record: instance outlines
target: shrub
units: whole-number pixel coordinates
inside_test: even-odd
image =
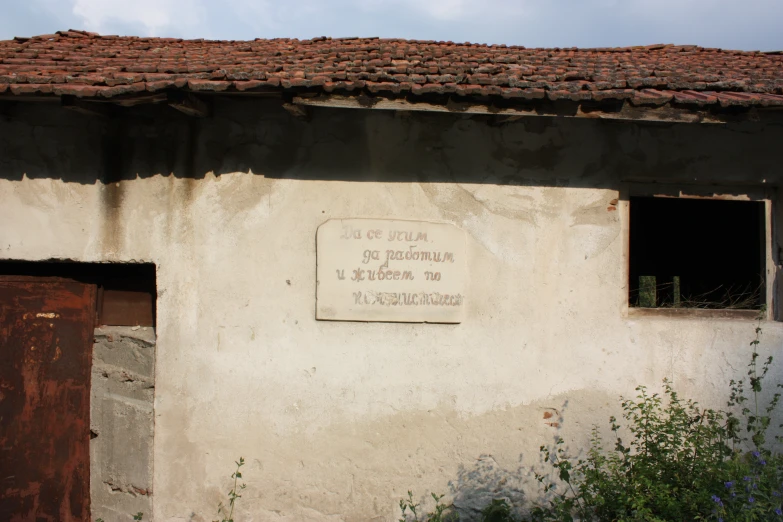
[[[408,497],[400,500],[401,517],[398,522],[458,522],[459,516],[457,513],[450,511],[451,506],[442,504],[441,501],[444,495],[437,495],[433,493],[431,495],[435,502],[435,508],[433,512],[418,514],[421,504],[414,502],[412,491],[408,491]],[[494,499],[482,511],[481,522],[513,522],[511,511],[511,506],[507,503],[505,499]]]
[[[543,486],[544,494],[554,495],[547,505],[536,506],[531,511],[531,520],[538,522],[549,521],[676,521],[712,519],[722,521],[783,519],[781,500],[783,485],[783,458],[766,447],[766,433],[781,394],[776,393],[764,409],[759,407],[759,396],[772,361],[770,356],[759,371],[757,364],[761,329],[758,325],[746,381],[752,393],[752,400],[745,396],[746,380],[732,381],[729,407],[741,409],[740,418],[730,411],[701,409],[696,402],[681,399],[665,379],[663,395],[649,394],[645,386],[638,387],[636,400],[622,400],[623,420],[627,425],[631,440],[626,444],[620,436],[621,426],[614,417],[610,418],[610,427],[615,439],[612,450],[607,451],[597,428],[593,428],[590,447],[585,458],[578,459],[568,456],[561,438],[557,439],[554,448],[540,447],[544,459],[553,469],[556,480],[537,472],[536,478]]]
[[[512,522],[511,507],[506,501],[505,499],[493,499],[490,504],[485,507],[482,511],[482,522]]]
[[[569,457],[562,438],[557,438],[553,447],[541,446],[540,451],[550,473],[534,473],[548,501],[529,508],[529,519],[534,522],[608,521],[615,522],[648,522],[714,520],[719,522],[783,520],[783,455],[773,451],[767,444],[767,432],[780,399],[780,393],[774,393],[765,407],[760,404],[760,395],[773,360],[770,355],[759,365],[759,348],[762,331],[759,323],[756,328],[746,377],[729,383],[731,393],[727,410],[702,409],[695,401],[680,398],[669,381],[663,380],[663,394],[650,394],[644,386],[637,387],[635,399],[621,399],[622,421],[610,416],[609,427],[613,435],[612,447],[608,450],[597,426],[593,428],[589,449],[583,458]],[[482,522],[511,522],[511,508],[505,501],[495,499],[482,512]],[[399,502],[404,516],[400,522],[406,522],[406,508],[418,522],[418,507],[409,491],[409,500]],[[434,495],[437,511],[424,515],[423,521],[438,522],[445,520],[439,496]],[[628,441],[623,440],[621,422],[627,427]]]
[[[543,485],[545,493],[562,489],[546,507],[537,507],[531,512],[534,521],[567,521],[577,517],[581,520],[695,520],[699,514],[712,508],[711,492],[721,485],[721,474],[716,474],[731,453],[724,414],[710,410],[701,410],[695,402],[681,400],[668,381],[664,381],[664,395],[649,394],[644,386],[637,387],[637,400],[622,400],[623,419],[628,422],[631,440],[626,444],[619,435],[620,427],[615,418],[610,418],[611,429],[615,436],[614,448],[607,452],[597,428],[593,428],[590,448],[585,459],[574,459],[567,456],[562,438],[558,438],[554,448],[540,447],[545,459],[555,470],[561,485],[540,474],[535,475]]]
[[[751,520],[783,520],[783,509],[781,505],[781,496],[783,488],[783,459],[777,454],[763,454],[759,451],[753,451],[734,459],[731,463],[728,476],[733,479],[724,481],[723,488],[711,496],[714,504],[713,517],[720,521]]]
[[[412,492],[409,489],[407,498],[400,500],[399,504],[401,512],[401,517],[398,522],[457,522],[458,516],[454,513],[449,512],[450,506],[440,503],[444,496],[430,493],[435,503],[434,511],[427,513],[423,513],[420,519],[419,510],[421,504],[414,501]]]

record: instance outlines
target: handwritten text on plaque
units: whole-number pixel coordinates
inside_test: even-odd
[[[465,304],[465,236],[463,231],[450,224],[418,221],[364,219],[328,220],[319,227],[317,234],[317,319],[332,320],[457,323],[463,320]]]

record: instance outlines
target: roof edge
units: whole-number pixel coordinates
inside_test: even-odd
[[[100,33],[77,29],[58,30],[54,33],[29,36],[15,36],[9,40],[0,40],[0,43],[14,41],[22,43],[32,40],[49,40],[59,37],[108,39],[127,39],[145,42],[195,42],[236,43],[267,42],[287,42],[304,44],[328,41],[340,42],[361,41],[376,41],[384,43],[404,43],[429,45],[450,45],[477,48],[587,52],[619,52],[668,50],[677,51],[694,51],[699,50],[746,54],[783,55],[783,49],[775,50],[748,50],[725,48],[705,47],[694,44],[657,43],[645,45],[582,47],[571,46],[557,47],[529,47],[521,45],[493,43],[463,42],[371,36],[355,36],[345,37],[317,36],[309,38],[255,38],[251,40],[216,39],[126,35],[105,35]]]

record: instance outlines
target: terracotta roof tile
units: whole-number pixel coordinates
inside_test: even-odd
[[[448,94],[516,99],[585,100],[629,99],[636,105],[661,105],[670,102],[698,107],[710,105],[730,106],[783,105],[783,53],[712,49],[689,45],[656,45],[641,47],[581,49],[530,49],[526,47],[392,39],[362,38],[296,40],[282,39],[243,41],[221,41],[103,36],[82,31],[72,30],[34,37],[0,41],[0,93],[70,95],[108,98],[140,92],[167,89],[222,92],[261,89],[304,89],[329,92],[363,89],[376,95],[407,93],[415,95]]]

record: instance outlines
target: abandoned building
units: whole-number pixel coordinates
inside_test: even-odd
[[[530,49],[513,46],[365,38],[294,40],[217,41],[105,36],[73,30],[0,43],[0,520],[128,520],[137,512],[154,521],[211,521],[229,489],[236,459],[244,457],[242,498],[236,504],[235,519],[263,521],[397,521],[399,500],[411,489],[418,499],[439,492],[469,521],[492,498],[523,499],[540,446],[561,435],[573,449],[587,444],[591,426],[618,412],[618,398],[643,383],[656,391],[667,377],[678,391],[706,406],[725,406],[730,378],[744,374],[757,320],[763,321],[762,353],[776,353],[783,340],[781,202],[783,123],[783,54],[669,45],[596,49]]]

